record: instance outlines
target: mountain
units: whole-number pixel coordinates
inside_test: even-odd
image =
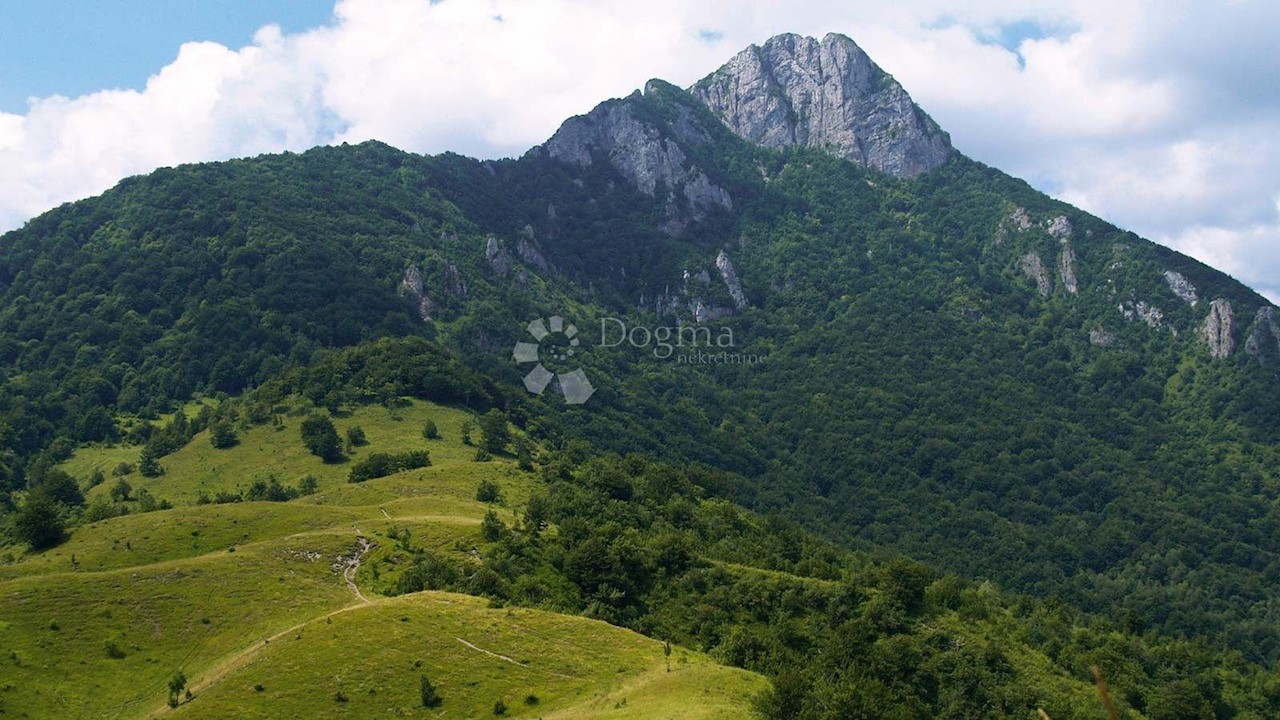
[[[985,706],[1032,714],[1038,697],[1073,698],[1095,663],[1129,691],[1120,701],[1131,717],[1274,716],[1276,694],[1261,680],[1280,656],[1275,596],[1280,587],[1280,343],[1275,306],[1229,276],[1044,195],[952,148],[948,136],[848,38],[781,36],[745,51],[687,90],[659,80],[565,122],[548,141],[515,160],[479,161],[455,155],[417,156],[375,142],[161,170],[45,214],[0,238],[0,442],[6,511],[47,495],[73,522],[84,517],[63,477],[146,459],[182,469],[145,481],[152,497],[195,503],[197,474],[210,496],[236,487],[174,454],[211,426],[153,425],[191,397],[209,398],[242,433],[312,411],[341,414],[408,395],[477,414],[500,407],[538,450],[561,545],[495,549],[480,595],[581,613],[713,651],[728,662],[775,676],[774,717],[790,699],[812,709],[856,686],[860,703],[898,703],[907,717],[972,716]],[[950,705],[958,660],[948,643],[984,642],[973,705]],[[556,316],[573,323],[578,343],[532,369],[517,348],[557,325]],[[777,588],[666,562],[672,555],[787,575]],[[778,597],[765,618],[727,599],[746,586]],[[845,657],[816,638],[831,637],[859,650],[844,663],[805,663],[806,652]],[[931,673],[899,685],[893,668],[912,667],[911,652],[929,656]],[[580,367],[592,390],[585,404],[567,403],[568,379]],[[897,554],[913,557],[944,575],[870,559]],[[402,433],[386,449],[413,449]]]

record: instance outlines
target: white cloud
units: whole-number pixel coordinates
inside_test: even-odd
[[[564,118],[637,88],[653,76],[688,85],[746,45],[785,30],[817,35],[833,30],[851,35],[949,131],[959,149],[1134,230],[1201,257],[1271,292],[1280,273],[1274,205],[1280,182],[1274,170],[1280,160],[1280,87],[1274,84],[1280,6],[1260,0],[1239,0],[1228,7],[1094,0],[974,0],[958,12],[952,2],[925,0],[873,4],[810,0],[782,3],[656,0],[645,5],[611,0],[340,0],[328,26],[290,35],[268,25],[244,49],[210,43],[188,43],[139,90],[110,90],[76,98],[35,99],[24,115],[0,114],[0,229],[11,227],[58,203],[103,191],[123,177],[167,165],[373,138],[416,152],[456,151],[486,157],[516,155],[549,136]]]

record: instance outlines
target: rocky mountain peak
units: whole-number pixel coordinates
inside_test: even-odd
[[[858,164],[902,178],[913,177],[945,163],[952,153],[949,136],[913,102],[902,86],[880,68],[848,36],[829,34],[821,40],[787,33],[745,49],[719,69],[690,88],[736,134],[758,145],[775,148],[798,146],[822,148]]]

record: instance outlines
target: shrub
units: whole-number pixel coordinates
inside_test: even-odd
[[[352,466],[348,478],[349,482],[356,483],[389,475],[407,470],[430,466],[430,459],[429,454],[425,449],[400,453],[374,453]]]
[[[496,716],[500,716],[505,715],[507,711],[507,707],[503,701],[500,699],[495,702],[493,709],[493,714]]]
[[[483,538],[487,541],[494,542],[502,537],[506,530],[505,524],[501,521],[493,510],[489,510],[483,518],[481,525],[481,533]]]
[[[366,436],[361,426],[357,425],[353,425],[346,430],[348,446],[353,447],[360,447],[368,444]]]
[[[30,493],[13,521],[14,529],[19,539],[27,543],[34,550],[46,549],[62,542],[66,536],[65,526],[59,506],[54,500],[41,492]]]
[[[497,409],[492,409],[480,417],[479,423],[481,434],[481,447],[488,452],[495,454],[501,453],[511,441],[512,437],[508,425],[506,415]]]
[[[435,440],[441,438],[436,424],[433,420],[429,419],[424,423],[423,433],[423,437],[430,440]]]
[[[301,435],[304,444],[312,454],[322,458],[326,463],[339,462],[343,456],[341,444],[334,425],[328,417],[318,414],[313,414],[304,420],[301,426]]]
[[[435,708],[443,704],[443,699],[429,679],[426,675],[420,675],[420,696],[423,708]]]
[[[210,441],[212,446],[216,449],[226,449],[235,446],[238,442],[238,436],[233,426],[228,421],[218,421],[213,424],[210,430]]]
[[[500,502],[501,498],[501,491],[498,485],[492,481],[488,480],[482,480],[478,486],[475,497],[477,501],[488,503]]]

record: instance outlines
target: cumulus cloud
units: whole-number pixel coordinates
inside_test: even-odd
[[[1115,222],[1222,268],[1274,296],[1280,292],[1280,225],[1276,212],[1280,85],[1280,56],[1275,53],[1280,6],[1258,0],[1241,0],[1221,6],[1092,0],[974,0],[961,11],[941,0],[870,4],[814,0],[779,3],[657,0],[643,5],[612,0],[339,0],[328,25],[292,35],[268,25],[244,48],[189,42],[139,90],[108,90],[76,98],[50,97],[33,100],[24,115],[0,114],[0,229],[11,228],[58,203],[101,192],[125,176],[168,165],[374,138],[417,152],[455,151],[483,157],[516,155],[549,136],[563,119],[659,77],[687,86],[746,45],[786,31],[817,35],[833,31],[851,35],[949,131],[959,149]]]

